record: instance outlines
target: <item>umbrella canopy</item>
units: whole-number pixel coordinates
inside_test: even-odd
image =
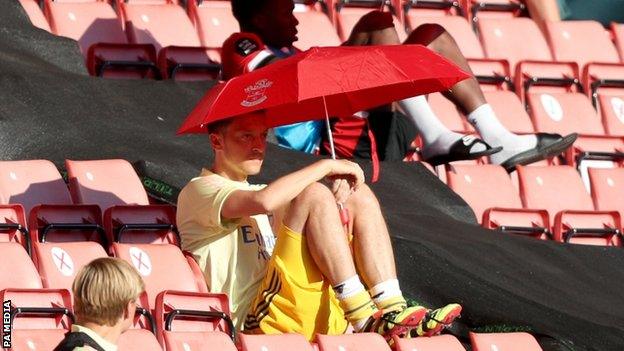
[[[311,49],[216,85],[203,97],[178,130],[178,134],[206,132],[205,125],[216,121],[263,110],[267,120],[267,125],[271,127],[324,118],[328,115],[335,116],[346,116],[394,101],[410,97],[448,89],[458,82],[470,76],[449,61],[420,45],[396,45],[390,46],[328,47]]]

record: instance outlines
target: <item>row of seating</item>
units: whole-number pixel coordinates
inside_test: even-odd
[[[602,169],[590,167],[591,197],[585,187],[578,172],[570,166],[534,166],[518,167],[517,178],[511,178],[502,167],[495,165],[452,164],[446,166],[443,175],[444,181],[469,204],[483,227],[518,234],[522,234],[546,240],[551,239],[556,241],[583,244],[613,246],[622,246],[622,227],[621,216],[624,212],[624,205],[620,202],[624,195],[624,168]]]
[[[317,335],[312,344],[299,334],[267,335],[236,335],[230,318],[227,297],[222,294],[197,293],[180,291],[163,291],[157,296],[155,314],[138,307],[132,327],[120,336],[118,343],[120,351],[133,350],[199,351],[206,350],[233,351],[237,350],[262,351],[312,350],[325,351],[352,351],[364,349],[374,351],[389,351],[388,343],[379,335],[370,333],[337,335]],[[30,350],[50,350],[59,343],[75,321],[73,313],[70,292],[64,289],[5,289],[0,292],[4,301],[11,301],[12,343],[11,351]],[[540,344],[528,333],[503,333],[497,334],[469,333],[473,350],[541,351]],[[451,335],[406,339],[395,339],[395,350],[400,351],[414,350],[427,351],[439,350],[456,351],[465,350],[461,343]]]

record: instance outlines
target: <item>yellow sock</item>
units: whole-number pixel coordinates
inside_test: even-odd
[[[345,312],[345,316],[351,325],[358,331],[360,330],[368,319],[370,317],[378,311],[377,307],[366,290],[364,290],[354,295],[346,298],[340,299],[340,306]]]
[[[407,306],[406,299],[401,295],[399,295],[380,300],[375,299],[375,304],[376,302],[377,307],[385,313],[395,311],[400,311],[404,310]]]

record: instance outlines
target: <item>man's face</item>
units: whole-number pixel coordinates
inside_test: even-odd
[[[230,124],[219,133],[211,135],[212,144],[216,152],[222,152],[222,160],[227,164],[227,168],[246,175],[254,175],[259,173],[262,165],[266,149],[266,144],[267,128],[262,114],[250,114],[246,116],[235,118]]]
[[[298,22],[293,13],[294,5],[293,0],[268,0],[264,9],[255,16],[254,24],[260,33],[257,33],[267,45],[279,48],[286,47],[291,47],[293,43],[298,40],[297,35],[297,28]]]

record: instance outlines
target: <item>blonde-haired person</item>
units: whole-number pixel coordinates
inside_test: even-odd
[[[78,322],[72,326],[71,332],[67,334],[64,340],[56,347],[54,351],[89,351],[93,350],[102,351],[117,351],[116,344],[121,334],[131,327],[136,308],[136,301],[144,288],[144,283],[138,273],[130,264],[120,259],[107,257],[94,260],[82,268],[74,280],[72,289],[74,296],[74,311]]]

